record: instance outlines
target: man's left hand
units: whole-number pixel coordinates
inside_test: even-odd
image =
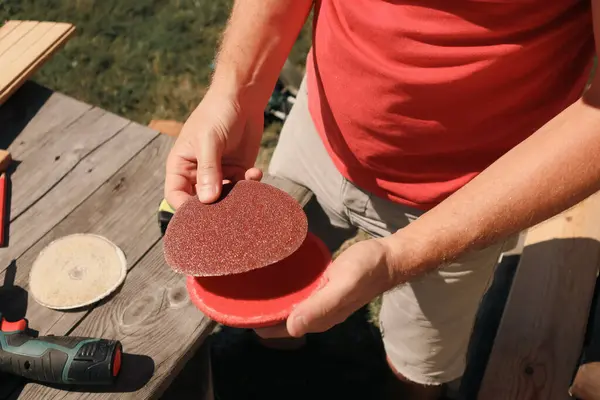
[[[308,333],[323,332],[344,321],[354,312],[371,301],[379,295],[401,283],[390,262],[392,255],[389,245],[384,239],[371,239],[356,243],[340,254],[325,272],[326,282],[323,287],[297,306],[292,312],[287,320],[285,328],[281,326],[257,330],[258,334],[265,338],[283,337],[287,336],[300,337]]]

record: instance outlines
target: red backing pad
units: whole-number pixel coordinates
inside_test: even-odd
[[[245,180],[232,185],[224,185],[222,198],[215,203],[206,205],[200,202],[194,195],[176,211],[166,230],[163,242],[166,263],[177,272],[195,276],[217,276],[245,272],[275,263],[288,256],[298,249],[305,239],[308,225],[306,215],[298,202],[285,192],[265,183]]]
[[[297,251],[287,258],[270,266],[244,273],[217,277],[188,277],[187,286],[192,302],[206,315],[217,322],[227,326],[253,329],[275,325],[284,321],[288,317],[294,306],[306,298],[325,283],[324,272],[331,261],[331,254],[319,238],[309,233],[305,241]]]

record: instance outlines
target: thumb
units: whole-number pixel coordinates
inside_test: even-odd
[[[197,157],[197,166],[196,189],[199,200],[204,203],[211,203],[217,200],[220,196],[222,185],[222,177],[221,156],[224,145],[223,141],[218,138],[218,135],[212,134],[206,134],[201,136]]]
[[[325,331],[337,324],[342,322],[350,315],[352,311],[347,303],[350,298],[351,289],[353,286],[350,281],[340,276],[328,281],[323,288],[319,290],[303,302],[298,305],[290,315],[287,322],[287,329],[290,335],[294,337],[300,337],[308,333],[319,332]]]

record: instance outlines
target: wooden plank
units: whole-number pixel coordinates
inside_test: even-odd
[[[30,268],[36,256],[43,247],[58,237],[77,232],[92,232],[108,237],[121,247],[125,253],[130,267],[136,263],[161,236],[156,219],[156,209],[162,193],[162,186],[164,182],[163,167],[164,161],[172,144],[168,137],[161,136],[160,140],[154,140],[105,183],[91,196],[33,247],[14,263],[16,268],[15,283],[18,287],[27,288]],[[47,334],[66,335],[86,314],[87,309],[63,313],[45,308],[37,304],[27,292],[25,299],[27,310],[26,317],[30,320],[31,327],[43,335]],[[0,305],[6,316],[15,319],[23,317],[20,313],[24,306],[21,301]],[[157,133],[136,124],[134,129],[127,129],[118,136],[128,133],[143,137],[157,137]],[[0,376],[0,387],[10,388],[0,392],[0,398],[6,398],[6,393],[20,386],[17,379],[2,381]],[[95,160],[91,158],[85,162],[92,168],[101,168],[97,161],[106,159],[106,154],[98,154]],[[113,139],[117,145],[123,145],[124,141],[116,142],[117,137]],[[88,165],[82,165],[82,171],[88,171]],[[0,281],[4,281],[5,272],[0,274]],[[134,136],[126,138],[133,141],[138,140]],[[80,176],[79,181],[86,178]]]
[[[4,36],[0,42],[0,56],[1,56],[14,46],[23,38],[36,27],[40,23],[37,21],[23,21],[23,22],[10,31],[7,35]]]
[[[580,356],[593,292],[600,262],[600,194],[596,194],[571,209],[529,230],[521,258],[484,376],[478,398],[484,400],[569,399],[568,390]]]
[[[38,184],[29,185],[32,175],[40,177],[41,171],[40,156],[45,154],[45,149],[52,148],[54,143],[64,140],[64,132],[69,132],[69,127],[91,109],[90,106],[58,93],[53,93],[47,89],[32,83],[28,83],[11,98],[11,100],[0,107],[0,144],[2,148],[7,148],[18,165],[16,170],[12,176],[13,182],[10,216],[13,220],[21,213],[37,201],[44,192],[39,190]],[[51,165],[47,164],[43,168],[53,168],[51,174],[47,174],[44,184],[46,191],[57,183],[74,165],[72,160],[67,164],[63,164],[66,159],[61,162],[55,161],[52,157]],[[82,126],[79,133],[86,133]],[[86,155],[79,150],[80,157]],[[84,139],[78,139],[79,143]]]
[[[34,384],[28,384],[21,393],[20,399],[133,399],[158,398],[182,367],[196,351],[216,324],[206,317],[190,302],[185,285],[185,277],[175,273],[165,264],[162,245],[159,241],[129,274],[120,292],[109,302],[93,310],[70,335],[77,336],[100,336],[119,339],[123,345],[125,353],[136,355],[137,361],[127,364],[127,357],[133,360],[132,356],[124,356],[123,373],[118,380],[117,387],[111,389],[111,393],[89,393],[89,388],[79,388],[83,392],[65,391]],[[153,374],[148,357],[153,361]]]
[[[9,20],[4,23],[0,28],[0,40],[7,36],[10,32],[11,32],[19,25],[24,21],[19,21]]]
[[[97,107],[89,110],[73,123],[65,128],[53,130],[47,134],[39,137],[35,143],[29,142],[21,155],[21,162],[12,176],[13,184],[11,207],[11,220],[15,219],[45,194],[84,158],[123,129],[130,122],[126,119],[107,112]]]
[[[129,268],[133,267],[138,260],[158,241],[161,235],[157,219],[157,209],[162,196],[164,181],[164,161],[172,145],[171,138],[161,135],[151,142],[137,155],[106,182],[91,196],[26,252],[16,260],[15,284],[23,288],[27,288],[30,268],[40,251],[53,240],[72,233],[95,233],[106,237],[115,243],[124,251]],[[31,327],[43,334],[65,335],[86,315],[87,309],[68,312],[62,312],[42,307],[29,295],[26,317],[31,321]],[[20,305],[1,305],[11,310]],[[4,279],[5,273],[1,273],[0,280]],[[153,131],[142,128],[156,135]]]
[[[38,69],[72,37],[75,31],[75,27],[69,24],[56,24],[48,33],[26,51],[12,64],[5,68],[0,65],[0,70],[4,70],[0,77],[0,105],[4,102],[28,79],[32,76],[34,72]]]
[[[74,33],[75,29],[73,25],[66,23],[27,21],[22,21],[17,24],[15,20],[11,25],[2,28],[3,32],[0,38],[0,105],[4,102],[54,53],[65,44]]]
[[[177,137],[181,131],[183,127],[183,123],[178,121],[170,120],[151,120],[148,126],[152,129],[164,134],[172,136]]]
[[[85,157],[38,201],[12,222],[10,228],[9,247],[0,250],[0,271],[9,266],[11,261],[19,257],[102,185],[133,157],[157,136],[156,133],[140,125],[131,123],[118,134]]]
[[[5,81],[7,76],[11,75],[10,68],[16,66],[18,71],[22,68],[19,64],[20,58],[24,55],[30,54],[31,52],[36,53],[38,43],[45,41],[46,38],[54,32],[56,25],[55,23],[37,23],[32,29],[28,31],[9,47],[0,55],[0,87],[2,88],[6,85]],[[56,40],[54,37],[52,41]]]
[[[23,161],[25,153],[42,141],[48,140],[45,135],[50,133],[54,135],[58,134],[92,108],[92,106],[78,101],[62,94],[53,92],[46,88],[32,82],[28,82],[18,91],[13,95],[9,101],[0,106],[0,143],[3,148],[8,148],[14,158]],[[50,137],[51,141],[58,138]]]

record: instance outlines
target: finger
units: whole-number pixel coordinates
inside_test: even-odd
[[[183,145],[176,144],[170,153],[167,159],[166,164],[164,192],[164,196],[166,200],[172,207],[176,209],[182,205],[188,198],[194,194],[194,187],[196,171],[195,159],[192,149]]]
[[[253,168],[248,169],[245,173],[245,179],[248,180],[260,181],[262,179],[263,175],[262,170],[253,167]]]
[[[283,338],[289,338],[290,336],[287,330],[285,323],[283,324],[279,324],[275,326],[255,329],[255,333],[260,337],[264,339]]]
[[[215,134],[206,134],[201,136],[199,146],[199,152],[197,162],[197,180],[196,189],[199,200],[204,203],[211,203],[215,201],[219,198],[221,192],[222,184],[221,155],[223,146],[221,141]]]
[[[174,173],[167,173],[165,179],[165,186],[164,193],[165,199],[169,205],[175,209],[177,209],[193,195],[192,187],[188,179],[181,175]]]
[[[351,295],[355,284],[349,278],[339,277],[329,281],[325,286],[296,307],[287,320],[287,329],[291,336],[296,337],[300,337],[308,333],[322,332],[341,322],[347,318],[346,311],[352,304]]]

